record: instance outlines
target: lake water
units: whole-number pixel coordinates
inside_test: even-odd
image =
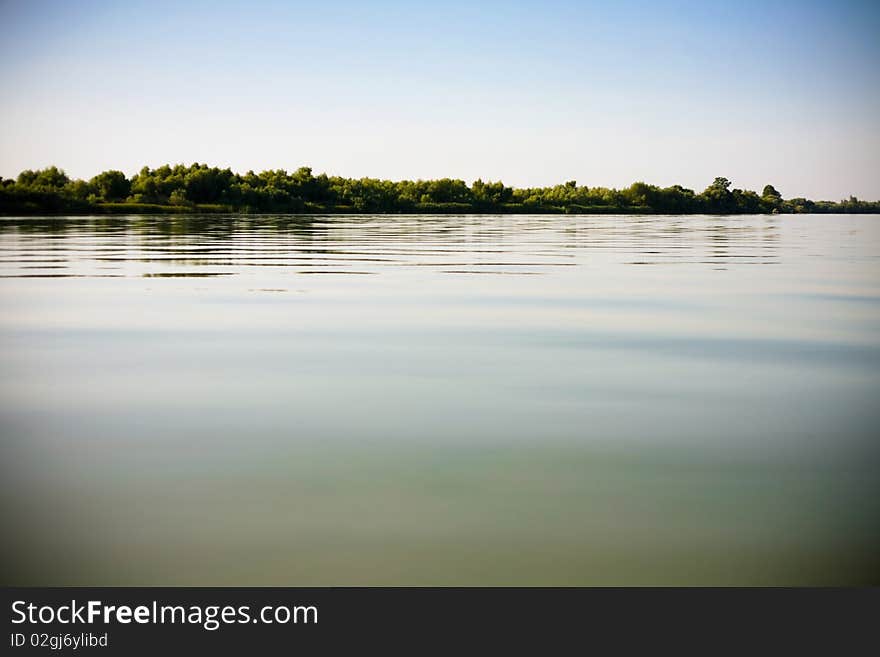
[[[840,584],[877,582],[880,518],[880,216],[561,217],[557,216],[161,217],[0,219],[0,426],[2,453],[4,584],[293,585],[352,584]]]

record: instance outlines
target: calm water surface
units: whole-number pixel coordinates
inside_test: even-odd
[[[877,582],[880,530],[880,216],[768,217],[252,217],[0,219],[0,394],[5,584],[796,584]]]

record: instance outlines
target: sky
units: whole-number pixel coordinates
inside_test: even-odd
[[[367,2],[224,2],[0,0],[0,176],[15,177],[21,169],[57,165],[74,177],[88,178],[110,167],[132,174],[145,165],[203,162],[240,171],[311,166],[314,171],[351,177],[499,179],[512,186],[543,186],[575,179],[582,185],[622,187],[639,180],[664,186],[678,184],[701,191],[718,175],[731,179],[736,187],[759,190],[770,182],[786,197],[880,199],[880,1],[645,1]]]

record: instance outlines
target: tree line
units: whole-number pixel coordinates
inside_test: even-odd
[[[190,165],[164,165],[157,168],[144,167],[130,179],[120,170],[106,170],[87,181],[68,177],[64,171],[54,166],[39,170],[24,170],[14,179],[0,178],[0,214],[192,212],[297,213],[320,212],[438,213],[447,212],[535,213],[615,213],[716,214],[793,213],[880,213],[880,201],[862,201],[854,197],[837,202],[808,200],[804,198],[784,199],[773,185],[766,185],[760,193],[734,188],[729,180],[718,176],[702,193],[677,185],[663,188],[640,181],[622,189],[578,185],[574,180],[550,187],[516,188],[497,182],[474,181],[471,185],[459,179],[414,180],[393,181],[370,178],[353,179],[321,174],[316,176],[308,166],[289,172],[277,169],[242,174],[198,163]]]

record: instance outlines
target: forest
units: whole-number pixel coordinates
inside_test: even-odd
[[[469,185],[461,179],[411,180],[393,181],[370,178],[357,179],[314,174],[310,167],[301,167],[292,172],[281,169],[241,173],[197,163],[188,166],[182,164],[143,168],[130,178],[118,170],[107,170],[88,180],[72,179],[59,167],[23,171],[14,179],[0,178],[0,215],[66,214],[185,213],[495,213],[652,214],[880,213],[880,201],[863,201],[853,197],[839,201],[815,201],[803,198],[784,198],[771,183],[760,192],[734,188],[727,178],[717,177],[701,193],[678,185],[664,188],[638,181],[623,189],[579,185],[573,180],[550,187],[516,188],[497,182],[478,180]]]

